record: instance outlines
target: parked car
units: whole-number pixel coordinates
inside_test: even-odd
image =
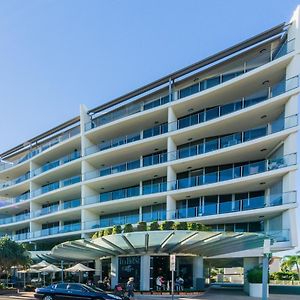
[[[46,287],[38,288],[35,291],[34,297],[38,299],[47,300],[55,300],[78,299],[87,299],[108,300],[121,300],[124,298],[108,293],[107,293],[102,290],[98,288],[78,283],[57,283]]]

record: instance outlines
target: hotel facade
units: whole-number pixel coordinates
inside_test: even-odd
[[[116,99],[92,109],[81,106],[79,116],[1,154],[0,175],[0,234],[10,236],[14,241],[32,244],[34,250],[49,250],[60,243],[81,239],[88,240],[97,231],[104,228],[131,223],[171,220],[201,223],[211,228],[212,232],[263,233],[272,239],[272,251],[288,250],[297,246],[297,189],[296,185],[299,77],[300,63],[300,19],[298,7],[289,23],[283,23],[238,44]],[[142,289],[155,288],[155,277],[160,273],[155,266],[163,264],[164,255],[147,254],[131,256],[121,255],[110,258],[99,257],[95,264],[100,276],[112,274],[112,285],[118,282],[129,265],[138,271],[134,274]],[[243,266],[246,270],[257,264],[262,253],[261,248],[204,258],[205,262],[228,261],[230,266]],[[195,287],[195,278],[203,278],[203,256],[178,255],[177,266],[187,285]]]

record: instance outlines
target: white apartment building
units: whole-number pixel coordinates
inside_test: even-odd
[[[32,243],[34,250],[49,250],[54,246],[66,241],[91,237],[98,229],[131,223],[169,220],[202,223],[219,232],[263,232],[273,239],[272,251],[291,249],[298,245],[296,221],[297,195],[296,177],[297,163],[296,145],[298,126],[298,103],[300,60],[300,11],[298,7],[289,23],[283,23],[229,48],[98,107],[89,109],[82,105],[79,116],[1,154],[0,177],[0,233],[20,242]],[[261,249],[252,250],[212,257],[212,261],[218,259],[240,259],[246,269],[254,265],[261,254]],[[186,256],[182,256],[181,261],[183,272],[195,274],[195,264]],[[102,262],[102,271],[116,268],[117,261]],[[153,288],[153,277],[149,272],[147,283],[140,281],[144,289]],[[154,258],[150,256],[150,264],[160,264],[163,256]]]

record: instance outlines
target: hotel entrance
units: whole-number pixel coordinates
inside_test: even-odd
[[[150,290],[171,290],[171,283],[170,260],[170,256],[150,256]],[[175,280],[179,277],[183,279],[183,283],[180,288],[176,283],[174,283],[175,289],[191,289],[193,286],[193,258],[185,256],[176,256],[176,263]]]

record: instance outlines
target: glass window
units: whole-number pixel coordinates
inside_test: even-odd
[[[249,96],[245,97],[244,106],[247,107],[254,105],[263,101],[267,99],[268,99],[268,89],[264,89],[266,90],[260,91],[258,92]]]
[[[209,137],[211,138],[206,138],[205,141],[205,153],[219,149],[218,148],[218,143],[219,139],[214,137]]]
[[[233,168],[232,164],[227,164],[229,165],[224,165],[219,167],[219,171],[220,181],[223,181],[233,179],[234,174],[233,173]]]
[[[179,92],[179,98],[181,98],[186,97],[195,93],[199,92],[199,84],[197,83],[195,84],[190,86],[182,89]]]
[[[220,146],[221,148],[225,148],[231,146],[241,143],[241,133],[234,133],[236,134],[227,135],[220,138]]]
[[[217,214],[218,196],[205,196],[204,199],[204,203],[202,209],[202,214],[205,215],[212,215]]]
[[[218,75],[218,76],[210,78],[206,80],[207,88],[210,88],[215,86],[219,84],[220,84],[220,75]]]
[[[62,284],[57,284],[55,287],[59,289],[66,289],[67,288],[67,284],[61,283]]]
[[[205,177],[204,182],[205,184],[214,183],[218,181],[218,167],[209,167],[205,168]]]
[[[247,131],[244,132],[244,141],[247,141],[262,137],[266,135],[267,133],[267,127],[262,127],[258,128]]]
[[[219,106],[215,106],[217,107],[211,108],[206,110],[206,121],[208,121],[216,118],[219,117]]]
[[[235,231],[238,232],[247,232],[248,230],[248,224],[246,223],[239,223],[235,224]]]

